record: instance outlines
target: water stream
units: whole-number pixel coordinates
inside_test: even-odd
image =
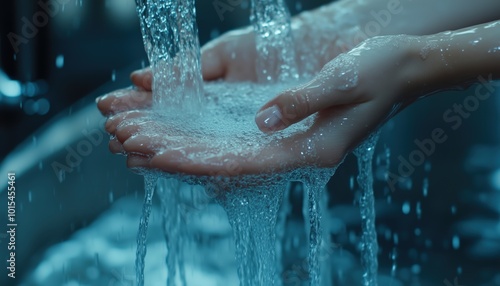
[[[250,189],[234,189],[222,196],[219,201],[226,211],[232,228],[236,246],[236,255],[238,263],[238,274],[241,286],[266,285],[277,285],[278,272],[276,254],[276,226],[277,214],[283,195],[283,191],[286,185],[282,184],[278,184],[270,187],[266,186],[257,187]]]
[[[287,7],[283,0],[252,0],[251,19],[256,35],[256,47],[259,56],[257,60],[256,71],[259,82],[263,83],[277,81],[287,81],[299,79],[296,57],[290,21],[290,15]]]
[[[180,109],[191,114],[200,113],[205,100],[203,94],[203,82],[201,74],[200,53],[200,46],[196,21],[195,0],[136,0],[137,10],[140,20],[143,40],[150,64],[154,75],[153,90],[154,107],[164,112],[174,112]]]
[[[137,237],[136,265],[136,285],[140,286],[144,285],[144,276],[145,258],[147,250],[146,244],[147,240],[147,235],[150,216],[152,208],[154,191],[158,177],[152,173],[147,173],[144,175],[145,187],[145,195],[142,214],[140,221]]]
[[[314,286],[319,285],[323,285],[321,279],[321,265],[319,255],[324,240],[321,222],[323,213],[321,206],[320,200],[325,199],[321,196],[323,191],[330,178],[334,175],[335,169],[328,170],[315,169],[311,169],[309,174],[306,175],[304,182],[305,186],[304,209],[303,211],[306,218],[306,232],[308,235],[309,250],[308,257],[309,285]]]
[[[181,182],[175,179],[168,179],[160,178],[157,185],[158,193],[161,202],[162,224],[163,232],[166,245],[168,251],[166,259],[167,271],[167,281],[166,285],[176,285],[176,277],[182,286],[187,286],[185,273],[184,256],[185,244],[189,243],[190,236],[187,234],[182,215],[183,213],[181,209],[182,204],[180,196],[181,186]]]
[[[362,226],[361,249],[361,260],[364,272],[363,275],[363,286],[374,286],[378,285],[377,281],[378,263],[377,255],[378,251],[377,235],[375,225],[375,204],[373,188],[373,177],[372,164],[375,147],[380,133],[377,132],[372,135],[356,149],[354,153],[358,160],[358,164],[359,174],[357,179],[361,190],[361,195],[359,203],[361,214]]]

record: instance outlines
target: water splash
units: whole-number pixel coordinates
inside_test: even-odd
[[[292,206],[290,200],[290,193],[292,192],[291,187],[292,189],[292,184],[290,181],[284,191],[282,202],[278,214],[276,228],[276,253],[277,269],[277,273],[282,273],[284,269],[283,268],[283,263],[282,265],[285,248],[283,244],[285,240],[286,229],[287,219],[291,214],[292,210]]]
[[[335,173],[336,169],[310,169],[303,179],[305,189],[304,206],[303,211],[306,222],[306,232],[308,235],[309,246],[308,259],[309,281],[309,285],[314,286],[321,285],[321,265],[319,256],[323,241],[323,232],[321,223],[323,212],[321,207],[322,193],[326,186],[329,180]]]
[[[137,10],[140,20],[144,44],[153,73],[154,78],[153,85],[153,95],[154,107],[161,110],[179,113],[179,109],[184,113],[200,113],[204,101],[200,59],[200,46],[197,34],[197,27],[195,19],[195,0],[136,0]]]
[[[295,46],[293,42],[292,32],[290,20],[290,14],[286,5],[283,0],[252,0],[251,19],[254,29],[256,37],[256,45],[258,57],[257,62],[256,69],[258,80],[263,83],[267,82],[296,80],[299,79],[298,69],[296,59]]]
[[[231,225],[232,226],[236,249],[236,256],[238,263],[238,274],[240,281],[240,286],[268,286],[280,284],[278,280],[278,271],[276,257],[276,223],[278,210],[281,202],[286,184],[277,184],[279,185],[269,186],[262,185],[251,189],[233,189],[217,199],[226,211]]]
[[[152,207],[152,202],[154,191],[158,177],[157,175],[151,173],[144,175],[145,189],[145,194],[142,215],[140,221],[137,237],[136,266],[136,286],[144,286],[144,276],[145,260],[147,249],[146,245],[147,239],[147,234],[149,223],[149,218],[151,213]]]
[[[161,202],[162,221],[163,231],[167,249],[166,263],[168,272],[167,275],[167,285],[175,285],[177,272],[182,285],[187,285],[184,264],[184,245],[188,242],[189,238],[182,220],[182,212],[180,208],[181,204],[180,195],[181,184],[178,180],[161,178],[158,183],[158,192]]]
[[[354,153],[358,160],[358,166],[359,172],[358,179],[358,183],[361,189],[360,205],[362,224],[362,229],[363,233],[361,239],[362,254],[361,259],[364,270],[363,277],[363,286],[377,286],[377,277],[378,261],[377,254],[378,250],[377,235],[375,225],[375,214],[373,186],[373,180],[372,161],[375,148],[379,136],[379,132],[372,134],[372,135],[356,149]]]

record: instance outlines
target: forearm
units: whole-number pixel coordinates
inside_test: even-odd
[[[410,54],[411,59],[402,69],[402,73],[408,82],[408,89],[417,92],[407,93],[415,99],[440,90],[466,87],[474,82],[483,82],[500,79],[500,21],[496,21],[450,32],[444,32],[432,35],[414,38]]]
[[[469,0],[377,0],[367,1],[345,0],[337,3],[346,2],[342,5],[351,6],[355,14],[360,15],[360,24],[367,34],[369,31],[369,23],[374,21],[381,26],[381,30],[380,35],[394,35],[398,34],[419,35],[425,35],[432,34],[448,30],[454,30],[492,21],[500,19],[500,1],[496,0],[477,0],[473,1]],[[388,15],[389,21],[385,20]]]
[[[348,51],[366,39],[378,36],[403,34],[412,35],[425,35],[432,34],[447,30],[457,29],[494,20],[500,18],[500,0],[494,0],[390,0],[341,0],[321,7],[315,10],[303,12],[292,19],[292,26],[296,44],[299,62],[302,66],[309,65],[309,70],[317,70],[340,53]]]
[[[314,10],[304,12],[295,17],[294,22],[310,26],[312,32],[325,32],[325,25],[330,31],[329,35],[336,34],[342,37],[347,35],[353,39],[344,39],[344,41],[358,41],[375,36],[404,34],[411,35],[426,35],[448,30],[454,30],[500,19],[500,1],[495,0],[378,0],[340,0]]]

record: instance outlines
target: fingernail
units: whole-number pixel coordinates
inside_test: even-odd
[[[132,72],[131,76],[138,76],[143,74],[148,69],[146,68],[142,69],[140,69]]]
[[[100,96],[95,99],[95,102],[98,103],[103,100],[107,98],[108,96],[108,94],[106,94],[101,96]]]
[[[256,122],[260,129],[273,131],[277,130],[282,129],[286,126],[283,121],[283,117],[281,112],[278,106],[274,105],[260,112],[256,115]]]

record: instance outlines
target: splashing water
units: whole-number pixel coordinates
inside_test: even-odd
[[[155,186],[158,179],[158,176],[152,173],[147,173],[144,175],[145,187],[145,195],[142,214],[140,221],[138,234],[137,235],[136,267],[136,285],[140,286],[144,285],[144,276],[145,258],[147,250],[146,246],[147,238],[147,234],[150,216],[152,208],[152,202]]]
[[[323,239],[323,233],[321,225],[322,211],[320,201],[322,198],[322,193],[328,181],[335,173],[336,169],[331,169],[323,170],[318,169],[309,171],[312,173],[307,174],[304,180],[305,188],[305,194],[308,198],[304,198],[304,211],[306,219],[306,232],[308,233],[309,249],[308,258],[309,280],[309,285],[313,286],[322,285],[319,254],[322,247]]]
[[[310,285],[320,285],[320,266],[319,256],[322,240],[322,231],[320,222],[322,215],[320,204],[321,195],[328,181],[334,173],[335,169],[308,168],[295,170],[289,173],[271,176],[265,179],[260,175],[239,177],[237,184],[245,186],[250,182],[258,182],[255,187],[243,188],[234,186],[228,191],[220,191],[221,195],[217,199],[226,211],[233,230],[236,248],[236,256],[238,263],[238,274],[241,286],[253,286],[282,285],[279,275],[281,271],[279,249],[277,245],[276,234],[277,227],[278,211],[284,196],[284,191],[289,181],[303,181],[306,188],[307,198],[309,245],[309,252],[308,256]]]
[[[180,190],[181,182],[174,179],[167,179],[161,178],[158,183],[158,194],[161,200],[162,220],[163,231],[168,252],[166,257],[167,273],[167,285],[175,285],[177,272],[182,285],[187,285],[184,267],[184,245],[187,241],[189,236],[187,235],[186,230],[183,226],[182,215],[180,208],[181,204],[180,199]]]
[[[256,47],[259,56],[257,60],[256,70],[259,82],[264,83],[266,82],[298,80],[299,76],[298,71],[290,21],[290,15],[288,9],[283,0],[252,0],[251,19],[256,36]]]
[[[290,200],[290,194],[292,185],[290,181],[286,187],[283,194],[282,202],[279,209],[276,226],[276,253],[277,269],[277,273],[283,273],[283,267],[282,263],[283,255],[285,248],[283,244],[285,238],[286,230],[286,225],[288,216],[290,215],[292,210],[292,206]]]
[[[174,112],[181,114],[189,113],[190,115],[200,113],[204,102],[200,58],[200,46],[197,34],[197,27],[195,19],[195,0],[136,0],[137,10],[140,20],[144,44],[153,73],[154,78],[153,85],[153,95],[154,107],[163,111]]]
[[[277,214],[283,195],[283,191],[286,185],[277,185],[270,187],[266,186],[258,187],[254,189],[234,189],[227,193],[219,201],[226,211],[233,230],[236,248],[236,255],[238,263],[238,274],[241,286],[272,285],[276,285],[278,271],[276,257],[276,233],[275,229],[276,225]]]
[[[378,250],[377,235],[375,227],[375,214],[373,186],[373,182],[372,161],[375,148],[379,136],[379,132],[372,134],[372,135],[356,149],[354,153],[358,160],[358,166],[359,172],[358,179],[358,183],[361,189],[360,205],[362,224],[362,252],[361,259],[364,270],[363,277],[363,286],[377,286],[377,277],[378,261],[377,254]]]

